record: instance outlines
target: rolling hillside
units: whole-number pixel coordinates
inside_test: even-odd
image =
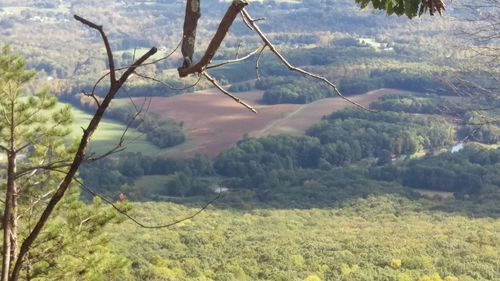
[[[143,149],[143,154],[159,153],[178,158],[186,158],[199,154],[206,154],[212,157],[229,148],[245,137],[258,137],[283,133],[288,134],[302,134],[308,128],[319,121],[322,117],[334,111],[353,106],[338,98],[330,98],[317,101],[307,105],[291,104],[266,105],[258,104],[263,93],[259,91],[246,92],[237,94],[238,97],[250,103],[256,107],[258,114],[253,114],[222,94],[215,90],[207,90],[194,93],[180,95],[166,98],[160,97],[154,97],[151,104],[150,111],[157,113],[183,123],[184,130],[188,137],[188,142],[170,149],[158,150],[147,148]],[[394,89],[381,89],[356,96],[350,97],[355,101],[366,106],[382,95],[402,92]]]

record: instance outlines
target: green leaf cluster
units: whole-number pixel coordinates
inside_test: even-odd
[[[399,16],[404,15],[410,18],[417,16],[421,16],[427,9],[421,4],[421,0],[356,0],[356,3],[360,3],[362,8],[366,8],[370,4],[376,9],[385,11],[389,15],[395,14]]]

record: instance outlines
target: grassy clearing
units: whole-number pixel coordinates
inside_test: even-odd
[[[107,119],[103,119],[100,124],[94,135],[93,135],[90,147],[93,152],[100,153],[105,152],[114,147],[122,136],[125,126],[118,122]],[[126,152],[141,152],[144,154],[152,155],[161,150],[147,141],[145,135],[133,129],[129,129],[126,135]],[[82,128],[85,128],[91,120],[91,115],[81,110],[74,108],[72,108],[74,119],[72,137],[77,138],[81,137],[82,133]]]
[[[125,129],[125,125],[119,122],[104,118],[93,136],[90,146],[91,151],[98,153],[106,152],[115,146],[122,136],[123,132]],[[181,149],[188,149],[190,145],[188,142],[174,147],[161,149],[152,144],[146,140],[146,136],[142,133],[130,127],[126,135],[124,144],[126,148],[124,152],[140,152],[144,155],[156,156],[162,154],[175,152]],[[76,138],[80,138],[82,134],[82,128],[86,128],[92,116],[85,112],[76,108],[72,107],[72,110],[74,119],[72,137]]]

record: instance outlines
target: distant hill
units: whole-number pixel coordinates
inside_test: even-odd
[[[78,14],[104,26],[113,48],[118,54],[115,59],[121,64],[129,64],[134,48],[147,48],[154,46],[170,50],[179,43],[181,36],[185,1],[113,1],[77,0],[63,1],[52,0],[40,1],[9,1],[0,3],[0,35],[2,43],[11,44],[16,51],[20,52],[26,57],[29,65],[54,77],[93,81],[106,66],[99,37],[93,32],[82,26],[72,18],[73,14]],[[364,37],[368,43],[375,37],[378,41],[388,42],[415,43],[421,46],[440,45],[446,39],[432,37],[434,33],[457,25],[455,7],[451,4],[446,18],[427,18],[423,21],[412,21],[403,18],[391,17],[369,10],[360,10],[353,0],[326,1],[252,1],[248,9],[254,16],[267,18],[260,23],[264,31],[268,33],[276,44],[297,48],[329,45],[333,39],[345,36]],[[198,32],[198,51],[203,50],[214,32],[228,4],[215,0],[202,1],[202,12]],[[245,48],[249,48],[259,40],[238,20],[232,28],[221,49],[221,55],[230,50],[233,57],[236,46],[243,41]],[[161,64],[159,69],[178,67],[178,53],[170,60]]]

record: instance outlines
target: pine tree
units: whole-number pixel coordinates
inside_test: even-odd
[[[2,97],[0,101],[0,150],[6,160],[6,179],[1,186],[5,190],[4,211],[2,223],[3,229],[3,274],[8,275],[11,269],[12,263],[17,257],[18,241],[27,235],[45,207],[46,203],[65,174],[74,154],[75,148],[70,139],[72,119],[70,107],[58,105],[57,100],[45,90],[34,93],[26,91],[36,72],[26,70],[24,60],[11,52],[7,45],[0,52],[0,90]],[[74,279],[87,280],[98,279],[105,274],[114,274],[123,271],[128,265],[127,261],[113,256],[106,247],[107,241],[102,234],[102,227],[115,217],[97,201],[91,206],[87,206],[79,200],[79,190],[74,187],[58,208],[49,225],[41,235],[40,240],[27,256],[22,276],[24,280],[40,279],[47,280],[61,280]],[[9,276],[2,276],[6,281]]]

